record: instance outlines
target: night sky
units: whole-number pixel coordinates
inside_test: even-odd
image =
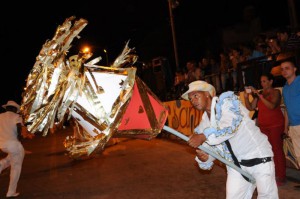
[[[88,20],[88,25],[80,32],[81,39],[74,39],[72,51],[77,53],[81,47],[85,45],[91,46],[95,57],[102,56],[103,60],[99,63],[105,66],[106,62],[104,48],[107,52],[109,61],[113,61],[123,49],[126,42],[130,40],[129,47],[135,47],[140,61],[148,61],[155,57],[162,56],[167,58],[174,69],[175,65],[168,4],[168,0],[153,0],[149,1],[139,0],[122,0],[96,1],[86,0],[81,2],[77,1],[44,1],[39,4],[26,2],[18,3],[14,1],[6,2],[7,6],[2,5],[1,45],[1,61],[2,75],[0,87],[2,94],[0,100],[2,104],[11,99],[21,104],[21,95],[27,77],[43,44],[54,36],[56,28],[67,18],[71,16]],[[243,8],[248,5],[254,6],[265,30],[289,25],[288,0],[267,1],[259,0],[211,0],[206,2],[197,0],[179,0],[179,5],[173,10],[179,61],[182,68],[188,59],[200,59],[206,48],[218,49],[221,43],[219,32],[222,28],[228,27],[243,21]],[[64,2],[72,2],[68,4]]]

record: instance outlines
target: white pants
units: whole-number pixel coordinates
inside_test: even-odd
[[[243,170],[247,172],[252,175],[252,177],[256,180],[256,184],[253,184],[245,180],[241,174],[237,171],[231,167],[227,166],[227,172],[228,174],[226,188],[226,199],[252,199],[255,188],[257,187],[258,199],[279,199],[275,175],[275,168],[274,163],[275,162],[271,161],[266,163],[262,163],[252,167],[247,167],[241,166]]]
[[[24,158],[24,149],[22,145],[19,141],[9,141],[2,145],[1,150],[6,153],[8,154],[5,159],[0,160],[0,173],[5,169],[9,167],[10,165],[10,177],[9,186],[8,190],[7,195],[12,195],[16,193],[17,186],[21,172],[23,160]]]

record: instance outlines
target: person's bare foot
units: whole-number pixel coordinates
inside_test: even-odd
[[[14,198],[19,196],[21,194],[17,192],[17,193],[12,194],[8,195],[6,195],[6,198]]]

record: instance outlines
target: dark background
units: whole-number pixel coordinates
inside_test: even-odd
[[[108,59],[111,63],[123,49],[128,40],[129,46],[135,48],[141,62],[150,60],[161,55],[168,59],[173,72],[176,70],[174,56],[168,4],[168,0],[153,0],[149,1],[137,0],[122,0],[96,1],[86,0],[84,1],[45,1],[37,3],[20,2],[11,1],[2,6],[1,17],[2,21],[1,30],[1,83],[1,96],[0,100],[2,104],[11,99],[21,104],[21,94],[25,85],[25,81],[43,44],[54,36],[56,28],[67,18],[71,16],[87,19],[89,23],[80,34],[81,39],[74,39],[72,51],[77,52],[85,45],[90,45],[95,56],[102,56],[103,58],[100,64],[105,65],[106,61],[103,49],[107,50]],[[243,22],[243,9],[247,6],[251,5],[255,7],[257,16],[261,19],[263,31],[289,25],[288,0],[267,1],[259,0],[212,0],[208,1],[188,0],[179,0],[179,4],[173,11],[178,53],[180,67],[184,67],[187,59],[199,59],[208,49],[216,53],[222,46],[222,40],[221,33],[223,29]],[[295,6],[299,7],[299,3]]]

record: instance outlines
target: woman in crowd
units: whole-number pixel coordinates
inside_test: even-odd
[[[277,185],[280,186],[285,184],[286,180],[286,161],[283,149],[283,138],[282,138],[284,131],[284,117],[280,107],[281,101],[281,91],[272,87],[274,79],[273,74],[263,74],[260,78],[262,88],[261,92],[252,87],[247,87],[244,94],[245,104],[248,110],[252,111],[258,108],[258,113],[257,124],[260,128],[263,133],[267,135],[270,143],[271,143],[273,152],[274,154],[275,170]],[[253,99],[250,103],[249,96],[251,92]]]

